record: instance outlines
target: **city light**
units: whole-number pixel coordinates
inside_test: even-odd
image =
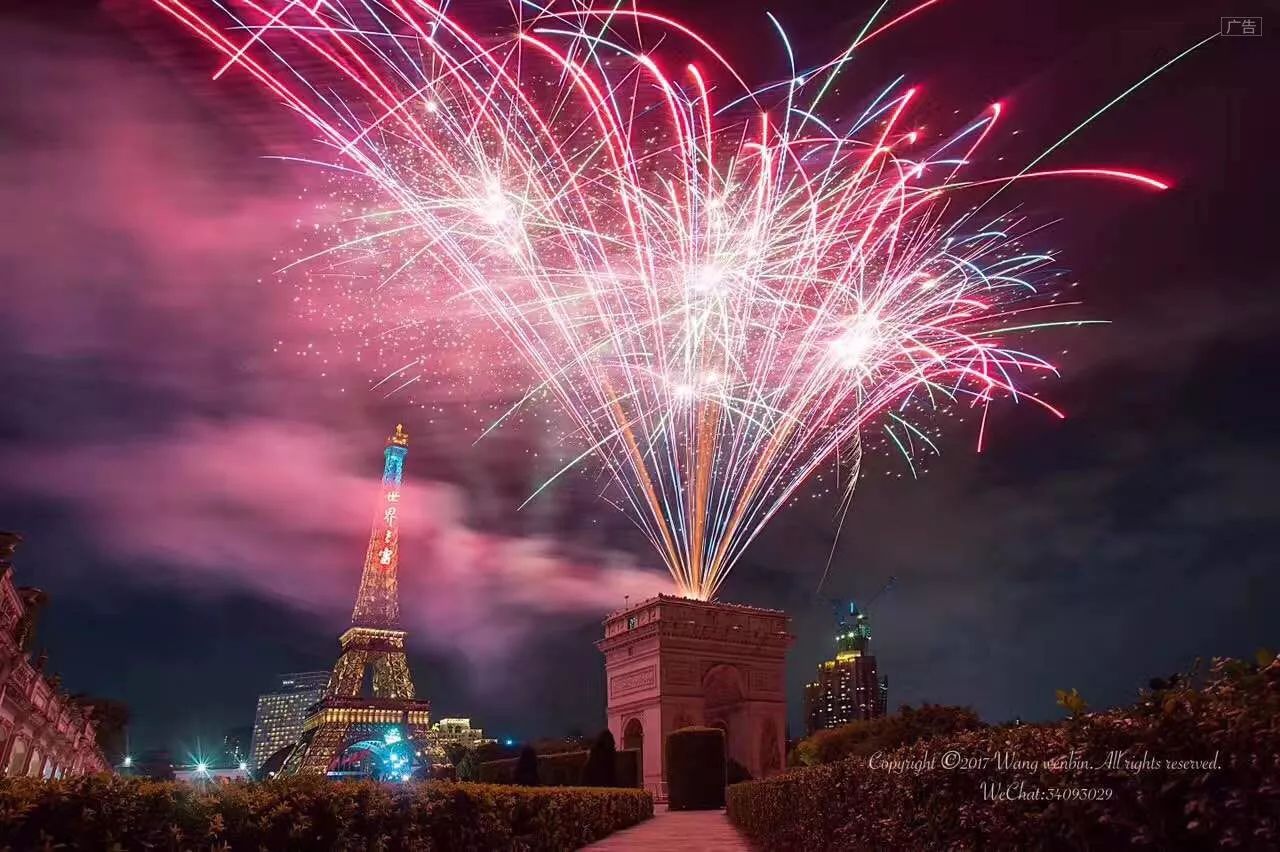
[[[196,771],[203,774],[208,772],[208,767],[207,763],[203,762],[196,763]]]
[[[238,765],[239,770],[243,771],[247,771],[247,762],[241,760]]]
[[[132,766],[132,760],[133,760],[131,756],[125,756],[123,759],[123,766],[127,768]]]

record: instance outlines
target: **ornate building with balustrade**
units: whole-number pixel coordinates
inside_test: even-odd
[[[30,650],[37,613],[45,598],[40,590],[15,586],[10,558],[21,538],[15,534],[0,532],[0,773],[9,776],[27,775],[44,778],[59,778],[109,770],[109,765],[97,743],[92,708],[78,704],[61,689],[57,677],[45,676],[43,654],[33,662]]]

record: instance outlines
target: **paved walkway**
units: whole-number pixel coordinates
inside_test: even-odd
[[[642,852],[649,850],[668,852],[746,852],[750,849],[746,841],[730,823],[724,811],[669,811],[664,804],[655,807],[655,817],[638,825],[614,834],[585,848],[593,852]]]

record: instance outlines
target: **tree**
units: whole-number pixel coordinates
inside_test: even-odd
[[[455,766],[459,765],[465,757],[468,752],[467,747],[460,743],[448,743],[443,748],[446,758],[449,763]]]
[[[456,778],[460,781],[479,781],[479,770],[480,760],[478,751],[473,749],[468,751],[456,765]]]
[[[582,774],[582,782],[583,786],[612,787],[617,786],[616,775],[616,744],[611,732],[605,728],[597,737],[590,749]]]
[[[878,751],[885,751],[907,745],[926,738],[985,726],[973,710],[965,707],[925,704],[918,709],[904,705],[897,714],[866,720],[860,720],[831,729],[820,731],[800,742],[795,749],[802,765],[826,764],[852,756],[869,756]]]
[[[128,705],[115,699],[77,694],[71,697],[76,704],[92,709],[91,718],[96,726],[96,741],[111,764],[119,764],[125,755],[126,739],[126,730],[130,715]]]
[[[479,772],[480,765],[489,762],[515,758],[518,754],[513,748],[506,746],[499,742],[484,742],[472,749],[468,749],[457,763],[457,776],[459,780],[479,782],[481,780]]]
[[[525,786],[539,786],[537,755],[532,746],[526,744],[520,753],[516,766],[513,779],[515,784]]]
[[[1063,708],[1074,718],[1083,715],[1087,709],[1087,704],[1076,688],[1069,690],[1056,690],[1056,703]]]

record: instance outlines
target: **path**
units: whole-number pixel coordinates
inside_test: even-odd
[[[654,817],[636,826],[613,834],[585,848],[585,852],[644,852],[648,850],[667,852],[746,852],[750,849],[746,841],[730,823],[724,811],[668,811],[665,805],[655,807]]]

